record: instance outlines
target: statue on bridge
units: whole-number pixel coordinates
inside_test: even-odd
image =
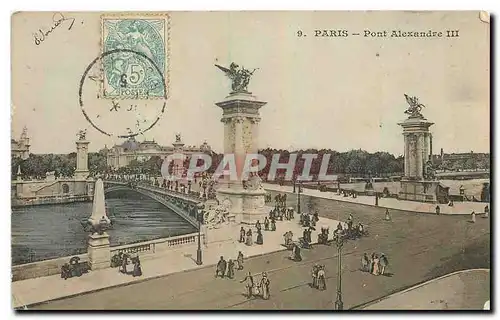
[[[419,103],[418,99],[416,96],[412,97],[407,95],[408,94],[404,94],[404,95],[409,106],[407,110],[405,110],[405,114],[409,114],[410,118],[423,118],[423,116],[421,113],[422,108],[426,106],[420,103]]]
[[[77,134],[79,140],[82,141],[86,139],[86,135],[87,131],[86,129],[84,130],[79,130],[79,132]]]
[[[235,93],[244,92],[248,92],[247,90],[252,74],[259,69],[254,69],[251,71],[240,66],[233,62],[228,69],[217,64],[215,64],[216,67],[223,71],[226,75],[231,81],[232,92]]]
[[[214,229],[218,228],[221,224],[228,222],[228,219],[229,209],[224,205],[219,204],[219,205],[212,206],[206,209],[204,215],[203,220],[205,224],[206,224],[208,229]]]
[[[245,183],[244,185],[245,189],[253,191],[256,190],[260,190],[263,188],[262,185],[262,180],[258,174],[254,173],[250,176],[250,177]]]
[[[424,167],[424,179],[427,180],[435,180],[436,178],[435,169],[432,162],[431,160],[427,161]]]

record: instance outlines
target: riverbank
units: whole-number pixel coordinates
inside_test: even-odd
[[[393,198],[379,198],[378,202],[378,206],[375,205],[375,196],[368,196],[360,195],[355,198],[351,197],[345,197],[333,192],[322,192],[316,189],[302,188],[303,192],[300,194],[309,196],[344,202],[366,206],[377,207],[399,210],[416,212],[421,213],[436,214],[436,204],[427,203],[412,201],[400,200]],[[473,210],[477,214],[484,213],[484,207],[490,203],[476,202],[455,202],[453,207],[446,205],[439,205],[440,209],[440,214],[466,215],[470,215]],[[288,197],[297,196],[293,191],[293,186],[280,186],[280,185],[264,183],[263,185],[264,189],[279,192],[284,192],[289,193]]]

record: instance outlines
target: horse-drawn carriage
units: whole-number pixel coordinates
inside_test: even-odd
[[[61,268],[61,278],[67,279],[73,277],[79,277],[83,274],[88,272],[90,269],[90,267],[87,262],[80,262],[80,258],[77,256],[70,258],[69,263],[65,263]]]

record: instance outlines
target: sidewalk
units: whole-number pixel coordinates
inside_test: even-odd
[[[490,269],[471,269],[456,272],[437,278],[390,295],[375,302],[360,308],[362,310],[462,310],[466,309],[479,310],[483,309],[485,302],[490,300]]]
[[[209,243],[208,246],[202,247],[203,255],[203,265],[199,266],[195,264],[196,258],[197,245],[192,245],[175,250],[149,260],[141,261],[143,275],[137,278],[120,273],[117,268],[111,268],[90,272],[79,277],[70,278],[66,280],[57,275],[12,282],[12,300],[13,308],[17,308],[43,302],[100,290],[107,288],[135,283],[179,272],[214,266],[222,255],[226,261],[231,258],[235,261],[239,250],[247,258],[278,251],[286,249],[281,245],[284,243],[283,234],[291,230],[294,234],[293,238],[296,242],[302,235],[303,230],[298,223],[299,218],[296,214],[294,221],[277,221],[276,225],[277,229],[275,232],[263,231],[264,244],[250,246],[234,241],[215,243]],[[322,226],[328,226],[332,231],[337,227],[338,221],[320,217],[316,227],[317,231],[313,231],[311,236],[314,244],[317,240],[317,235]],[[225,232],[222,230],[211,230],[208,232]],[[254,232],[254,242],[256,237]]]
[[[379,198],[378,206],[384,208],[435,214],[436,204],[404,200],[400,200],[393,198]],[[344,197],[333,192],[323,192],[314,189],[302,188],[303,192],[301,194],[309,196],[340,201],[365,205],[375,206],[375,196],[357,196],[357,198],[348,197]],[[476,214],[480,213],[484,213],[484,209],[487,203],[477,202],[455,202],[453,208],[445,204],[439,204],[441,214],[459,214],[470,215],[473,210]],[[293,193],[293,186],[281,186],[273,184],[268,184],[263,184],[264,189],[280,192],[284,192]]]

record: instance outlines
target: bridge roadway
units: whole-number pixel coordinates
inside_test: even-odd
[[[105,195],[111,192],[123,190],[125,191],[132,190],[145,196],[155,200],[162,204],[180,216],[197,229],[199,227],[197,217],[198,206],[204,201],[197,197],[190,196],[186,194],[150,185],[146,183],[128,182],[108,180],[104,180],[105,191]]]

